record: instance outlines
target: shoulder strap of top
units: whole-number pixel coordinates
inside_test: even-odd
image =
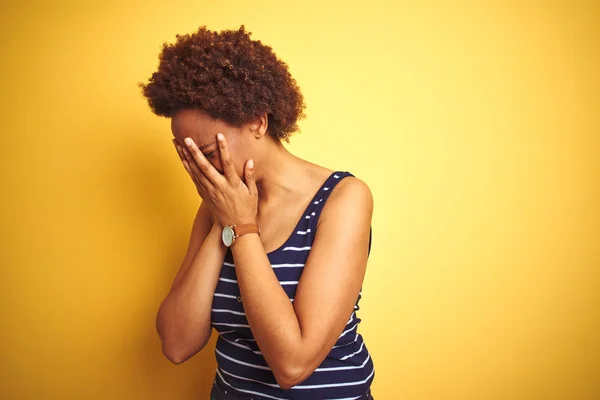
[[[309,224],[312,232],[316,231],[317,222],[326,202],[336,185],[343,179],[347,177],[354,177],[354,175],[346,171],[334,171],[325,182],[314,197],[312,203],[309,207],[306,217],[311,219]],[[372,237],[372,227],[370,230],[368,253],[370,254]]]
[[[332,191],[343,178],[350,176],[355,176],[350,173],[343,171],[336,171],[332,173],[321,187],[313,199],[313,201],[309,208],[311,230],[314,232],[318,220],[324,206]]]

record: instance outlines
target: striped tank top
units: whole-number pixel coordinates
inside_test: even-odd
[[[219,334],[215,350],[217,365],[216,379],[232,393],[254,399],[285,399],[294,400],[343,399],[347,400],[361,398],[369,389],[374,376],[374,365],[362,337],[357,330],[360,320],[356,313],[361,296],[359,293],[353,312],[336,343],[320,366],[305,381],[285,391],[279,387],[253,336],[247,321],[240,295],[232,253],[228,248],[213,299],[211,323]],[[297,287],[314,238],[319,216],[332,190],[343,178],[353,175],[348,172],[336,171],[330,175],[315,195],[296,226],[293,233],[280,248],[267,254],[273,270],[289,299],[293,302]],[[369,253],[371,244],[369,239]]]

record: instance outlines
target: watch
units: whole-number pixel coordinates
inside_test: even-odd
[[[238,224],[240,225],[224,226],[222,233],[222,240],[226,247],[230,247],[234,243],[235,239],[245,234],[252,233],[256,233],[260,235],[260,231],[259,227],[255,224]]]

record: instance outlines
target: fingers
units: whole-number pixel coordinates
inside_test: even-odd
[[[201,183],[207,181],[211,184],[206,186],[217,186],[223,177],[221,175],[208,161],[191,138],[186,138],[184,141],[188,149],[186,149],[191,156],[196,165],[192,165],[192,169],[196,172]]]
[[[206,184],[210,184],[206,178],[206,182],[201,183],[200,178],[202,174],[198,172],[196,164],[191,155],[187,150],[179,145],[175,139],[171,140],[175,146],[176,150],[185,169],[188,173],[193,182],[197,189],[201,197],[204,198],[206,193]]]
[[[182,162],[185,159],[181,149],[176,140],[174,139],[172,139],[172,143],[173,143],[178,154]]]
[[[185,148],[181,148],[185,158],[183,162],[186,167],[190,172],[195,182],[201,186],[205,191],[207,187],[208,188],[213,186],[209,179],[202,173],[191,153]]]
[[[192,169],[190,165],[189,161],[188,161],[184,159],[182,162],[186,171],[187,171],[194,182],[194,184],[198,185],[199,182],[194,171]]]
[[[193,180],[194,184],[198,185],[198,181],[190,167],[190,165],[185,154],[184,153],[184,149],[179,146],[175,139],[172,140],[180,159],[182,162],[191,179]]]
[[[253,160],[248,160],[245,166],[245,183],[248,189],[250,194],[254,196],[258,194],[255,177],[254,163]]]
[[[220,152],[221,163],[225,176],[229,182],[233,182],[240,179],[236,172],[230,155],[228,151],[226,140],[223,134],[219,133],[217,136],[217,140]]]

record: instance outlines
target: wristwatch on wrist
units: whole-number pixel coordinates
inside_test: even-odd
[[[260,231],[259,227],[255,224],[238,224],[240,225],[224,226],[222,233],[222,240],[226,247],[230,247],[234,243],[235,239],[245,234],[252,233],[256,233],[260,235]]]

